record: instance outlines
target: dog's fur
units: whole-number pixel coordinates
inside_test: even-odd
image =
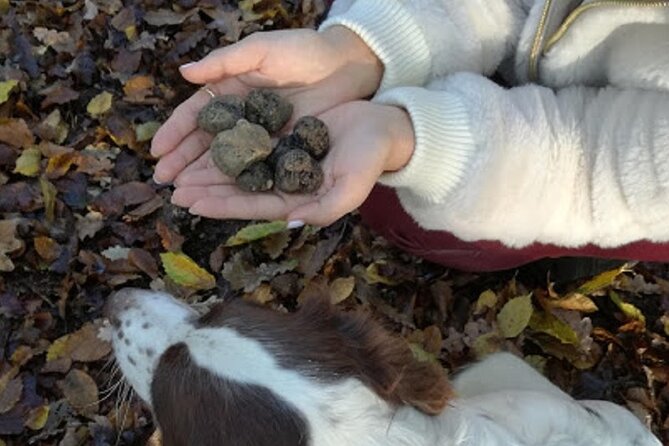
[[[124,289],[111,296],[106,311],[114,329],[113,342],[117,361],[133,388],[151,407],[162,431],[164,446],[198,445],[273,446],[429,446],[560,445],[655,446],[660,444],[630,413],[612,403],[591,401],[576,402],[520,360],[509,354],[496,354],[466,370],[455,381],[453,389],[439,367],[415,360],[407,346],[360,313],[342,313],[318,299],[309,300],[297,314],[283,314],[239,301],[217,305],[203,317],[167,294],[135,289]]]

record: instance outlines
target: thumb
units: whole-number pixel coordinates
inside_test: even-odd
[[[201,84],[218,81],[226,77],[231,77],[257,70],[269,51],[269,40],[261,33],[256,33],[235,44],[215,50],[199,61],[186,64],[180,67],[180,72],[185,79],[192,83]]]
[[[326,194],[313,201],[298,207],[291,212],[288,217],[288,221],[300,221],[318,226],[326,226],[333,223],[347,213],[359,207],[368,195],[361,191],[360,186],[352,177],[348,176],[339,179],[333,188],[329,190]]]

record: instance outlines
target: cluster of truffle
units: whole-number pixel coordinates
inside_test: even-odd
[[[213,98],[198,114],[198,127],[215,136],[210,147],[212,159],[218,168],[225,174],[236,179],[237,186],[246,191],[258,192],[271,190],[274,186],[281,191],[289,193],[308,193],[316,191],[323,183],[323,172],[318,161],[324,158],[329,149],[329,137],[326,125],[316,117],[306,116],[299,119],[294,126],[292,134],[280,138],[276,146],[272,147],[270,135],[280,131],[291,117],[293,110],[292,104],[269,90],[252,90],[245,99],[235,95],[226,95]]]

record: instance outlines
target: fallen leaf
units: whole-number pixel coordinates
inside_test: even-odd
[[[94,211],[90,211],[84,216],[75,213],[76,220],[76,229],[79,240],[84,240],[87,238],[91,238],[100,230],[104,227],[104,218],[102,213]]]
[[[60,245],[53,239],[49,237],[45,236],[38,236],[33,239],[35,249],[41,258],[48,263],[52,263],[60,256],[62,249]]]
[[[148,11],[142,17],[145,22],[151,26],[162,27],[168,25],[178,25],[184,22],[189,17],[198,12],[198,9],[193,9],[189,11],[177,12],[170,9],[163,9]]]
[[[113,261],[118,260],[127,260],[131,248],[115,245],[117,246],[110,247],[104,250],[100,254],[109,260]]]
[[[263,251],[273,260],[278,259],[288,246],[291,240],[291,233],[288,231],[284,231],[271,235],[262,240]]]
[[[35,130],[37,134],[42,140],[51,141],[57,144],[63,143],[66,139],[69,132],[69,128],[66,122],[64,122],[59,109],[54,109]]]
[[[333,304],[338,304],[350,297],[355,287],[355,276],[350,276],[348,277],[335,279],[330,285],[330,299]]]
[[[55,186],[44,177],[42,176],[39,180],[40,190],[42,195],[45,211],[46,218],[48,222],[52,222],[55,217],[55,210],[57,190]]]
[[[135,129],[136,138],[137,142],[145,142],[151,140],[160,127],[161,123],[157,121],[150,121],[137,125]]]
[[[474,315],[479,315],[485,312],[486,310],[494,308],[496,306],[498,299],[496,293],[491,290],[486,290],[480,294],[475,305]]]
[[[623,301],[619,294],[612,290],[609,290],[609,297],[614,303],[623,313],[628,319],[633,320],[639,321],[644,328],[647,320],[646,319],[642,312],[632,304]]]
[[[59,384],[64,396],[73,408],[80,414],[86,416],[92,416],[98,413],[98,389],[94,380],[84,371],[77,369],[72,369]]]
[[[236,290],[242,289],[247,293],[251,292],[263,282],[268,281],[278,275],[294,269],[299,262],[295,259],[290,259],[280,262],[265,263],[255,266],[243,257],[243,252],[238,252],[231,260],[225,263],[222,272],[223,278],[227,280],[232,288]]]
[[[15,168],[13,172],[30,177],[34,177],[39,174],[40,168],[41,152],[36,148],[29,148],[23,150],[16,162]]]
[[[18,377],[9,381],[4,387],[0,387],[0,414],[6,413],[14,407],[16,403],[20,400],[23,389],[23,383],[22,378]]]
[[[113,100],[113,95],[106,91],[100,93],[90,100],[87,106],[87,111],[91,116],[95,118],[105,114],[111,109]]]
[[[567,310],[579,311],[586,313],[590,313],[598,311],[598,308],[594,302],[590,298],[583,294],[576,292],[569,294],[563,298],[554,299],[550,298],[543,299],[542,302],[552,308],[557,308]]]
[[[531,298],[533,294],[517,297],[510,300],[504,305],[497,316],[497,321],[500,332],[505,338],[512,338],[518,336],[527,326],[534,311]]]
[[[198,290],[206,290],[216,287],[215,277],[195,263],[190,257],[182,253],[167,252],[159,255],[166,273],[176,284]]]
[[[594,277],[578,288],[576,292],[584,295],[588,295],[607,287],[613,284],[616,278],[622,273],[630,271],[633,264],[627,263],[618,268],[604,272]]]
[[[48,419],[50,411],[50,406],[46,405],[41,405],[31,410],[28,414],[25,424],[29,429],[37,431],[43,429]]]
[[[17,237],[17,230],[18,220],[0,220],[0,271],[7,272],[13,271],[15,267],[8,255],[12,254],[20,250],[24,247],[23,241]]]
[[[270,235],[285,231],[287,230],[287,222],[283,221],[272,221],[272,222],[249,225],[240,230],[226,241],[225,246],[228,247],[237,246],[241,245],[270,236]]]
[[[529,322],[529,327],[534,330],[547,334],[559,340],[564,343],[579,346],[580,342],[578,335],[569,325],[550,313],[535,311],[532,315]]]
[[[86,323],[78,330],[74,332],[63,336],[54,341],[47,351],[47,362],[49,362],[64,358],[79,362],[93,362],[101,360],[111,352],[111,343],[101,340],[98,336],[98,332],[102,326],[102,322],[98,321],[95,323]]]
[[[10,94],[14,88],[18,85],[18,80],[8,80],[0,82],[0,104],[6,102],[9,98]]]
[[[38,93],[45,96],[45,97],[39,107],[43,110],[54,104],[66,104],[79,98],[80,93],[72,89],[70,86],[63,83],[58,83],[45,88]]]

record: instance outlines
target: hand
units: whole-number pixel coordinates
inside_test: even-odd
[[[253,34],[236,44],[216,50],[197,63],[181,66],[182,75],[190,82],[205,84],[217,95],[232,94],[246,95],[253,88],[272,88],[283,96],[288,97],[294,107],[293,121],[306,114],[315,115],[339,104],[369,96],[378,88],[382,74],[382,65],[374,54],[356,34],[344,27],[335,26],[321,33],[305,29],[278,31]],[[172,182],[184,168],[198,158],[207,150],[212,137],[197,127],[196,121],[199,110],[211,99],[205,91],[199,91],[177,107],[153,138],[151,154],[161,158],[156,166],[154,177],[158,183]]]
[[[234,184],[234,180],[222,174],[212,163],[208,153],[182,173],[177,180],[172,202],[177,205],[189,208],[191,213],[212,218],[227,219],[253,219],[298,221],[324,227],[363,204],[382,172],[399,170],[407,163],[413,153],[414,137],[412,125],[408,114],[400,108],[363,101],[356,101],[340,105],[317,116],[326,123],[330,131],[331,147],[330,152],[322,163],[324,174],[324,183],[314,195],[292,195],[279,192],[251,193],[242,191]]]

